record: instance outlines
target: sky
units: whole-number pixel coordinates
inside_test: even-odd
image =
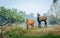
[[[42,14],[47,12],[50,8],[52,4],[53,0],[0,0],[0,6],[3,6],[7,8],[16,8],[16,9],[25,11],[27,15],[28,14],[33,13],[35,17],[37,13],[40,13],[42,16]]]

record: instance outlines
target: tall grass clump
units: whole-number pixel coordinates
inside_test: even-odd
[[[48,33],[46,34],[45,32],[44,35],[42,33],[44,32],[44,30],[39,29],[39,33],[38,30],[36,31],[35,30],[32,31],[32,30],[23,29],[19,27],[17,29],[16,27],[11,27],[11,28],[8,28],[9,30],[6,29],[4,33],[4,36],[6,36],[7,38],[60,38],[60,35],[53,35],[52,30],[51,33]],[[45,30],[46,31],[46,30]],[[43,32],[42,31],[43,31]],[[54,32],[54,31],[53,32]],[[41,34],[40,34],[41,33]]]

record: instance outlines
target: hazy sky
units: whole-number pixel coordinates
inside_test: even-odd
[[[34,13],[35,17],[36,15],[36,13],[39,12],[41,14],[45,13],[49,10],[53,0],[0,0],[0,6],[4,6],[8,8],[14,8],[25,11],[26,13],[27,14]]]

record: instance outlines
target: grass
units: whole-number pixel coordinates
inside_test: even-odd
[[[15,26],[10,26],[6,29],[4,29],[4,36],[6,36],[8,38],[60,38],[60,33],[59,35],[60,31],[60,27],[58,28],[54,27],[56,28],[44,28],[40,29],[42,28],[38,29],[33,29],[29,30],[20,28],[21,27],[16,28]]]
[[[7,38],[60,38],[60,35],[55,35],[49,34],[42,36],[38,35],[40,36],[35,35],[37,36],[33,35],[24,35],[21,33],[18,34],[17,32],[17,35],[15,31],[15,33],[13,32],[7,31],[5,36],[7,36]]]

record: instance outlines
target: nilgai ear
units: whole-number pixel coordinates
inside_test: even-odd
[[[37,12],[37,16],[40,16],[39,12],[38,14]]]

